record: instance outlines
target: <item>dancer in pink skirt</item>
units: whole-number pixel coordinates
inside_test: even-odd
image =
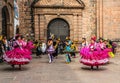
[[[96,43],[96,37],[92,37],[91,40],[91,42],[89,46],[84,46],[86,47],[81,48],[80,53],[81,57],[80,62],[84,64],[84,65],[91,66],[91,69],[93,69],[93,66],[96,66],[98,70],[98,68],[99,66],[104,64],[108,62],[108,53],[107,52],[102,50],[104,47],[100,48],[100,44],[98,43]]]
[[[14,49],[10,51],[7,51],[4,55],[3,57],[6,62],[10,64],[14,69],[15,65],[19,65],[19,69],[21,69],[21,65],[23,65],[29,63],[32,58],[30,54],[32,53],[28,50],[31,50],[26,48],[27,46],[29,49],[29,45],[27,45],[27,43],[21,39],[21,36],[16,36],[16,40],[14,44]]]

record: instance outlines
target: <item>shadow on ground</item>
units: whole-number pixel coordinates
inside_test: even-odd
[[[15,65],[15,66],[14,70],[11,65],[7,64],[6,62],[2,62],[1,64],[0,62],[0,71],[3,72],[9,72],[14,71],[15,72],[22,71],[26,71],[30,69],[30,67],[27,67],[23,65],[22,66],[21,70],[20,70],[18,65]]]
[[[92,70],[91,67],[81,67],[80,69],[87,71],[101,71],[108,70],[106,68],[99,66],[98,70],[95,66]]]

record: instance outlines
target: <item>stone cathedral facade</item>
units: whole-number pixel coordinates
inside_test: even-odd
[[[56,38],[60,38],[63,40],[64,40],[66,36],[71,36],[69,37],[73,40],[81,41],[81,38],[84,37],[88,39],[90,39],[91,35],[95,34],[98,37],[96,38],[102,37],[106,39],[110,39],[114,40],[116,39],[120,39],[120,33],[119,35],[120,29],[120,0],[17,0],[17,1],[19,8],[19,17],[20,25],[18,26],[19,32],[20,33],[26,36],[32,37],[37,40],[39,39],[43,40],[47,40],[50,36],[52,34],[54,34]],[[13,12],[13,8],[14,10],[12,0],[1,0],[0,3],[0,11],[1,9],[0,16],[0,33],[11,37],[12,36],[13,36],[12,32],[14,31],[13,24],[14,26],[13,18],[14,14]],[[3,33],[6,31],[7,34]],[[6,16],[3,15],[4,12]],[[4,25],[4,21],[6,25]]]

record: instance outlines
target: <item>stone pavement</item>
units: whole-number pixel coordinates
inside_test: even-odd
[[[90,67],[83,65],[79,63],[79,54],[77,54],[77,58],[72,58],[72,63],[68,64],[65,63],[65,60],[64,55],[59,55],[57,60],[56,58],[52,64],[49,64],[48,61],[48,57],[47,55],[43,55],[42,58],[39,58],[34,55],[33,54],[33,59],[30,64],[22,66],[22,70],[19,70],[17,67],[14,71],[9,65],[5,63],[1,63],[0,66],[0,83],[120,83],[120,56],[118,55],[117,54],[115,58],[110,59],[110,64],[105,65],[100,67],[99,70],[90,70]]]

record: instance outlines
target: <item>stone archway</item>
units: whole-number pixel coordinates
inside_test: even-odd
[[[7,36],[5,37],[10,38],[10,16],[7,6],[4,6],[2,9],[2,35]]]
[[[50,33],[54,34],[58,39],[60,37],[63,41],[65,38],[65,36],[71,36],[69,37],[73,40],[81,39],[82,35],[82,10],[83,10],[85,6],[84,3],[83,4],[81,0],[72,0],[70,1],[71,3],[70,2],[69,4],[69,0],[49,0],[51,1],[45,0],[39,0],[38,2],[34,4],[33,9],[34,7],[34,24],[35,38],[36,40],[40,39],[47,40],[47,39],[50,35]],[[61,31],[62,30],[58,28],[56,28],[62,26],[62,28],[65,22],[67,25],[68,23],[69,28],[65,30]],[[61,23],[63,22],[64,23],[60,25],[60,26],[55,22],[61,22]],[[63,31],[68,31],[67,33]],[[65,19],[68,18],[69,20]],[[59,34],[62,33],[64,34]],[[54,19],[55,18],[57,19]],[[63,19],[60,19],[61,18]],[[52,19],[54,20],[51,20]]]
[[[65,40],[66,37],[70,35],[70,27],[67,21],[61,18],[58,18],[51,20],[48,25],[47,32],[47,38],[51,37],[50,36],[50,34],[54,34],[55,38],[60,38],[61,40]]]

